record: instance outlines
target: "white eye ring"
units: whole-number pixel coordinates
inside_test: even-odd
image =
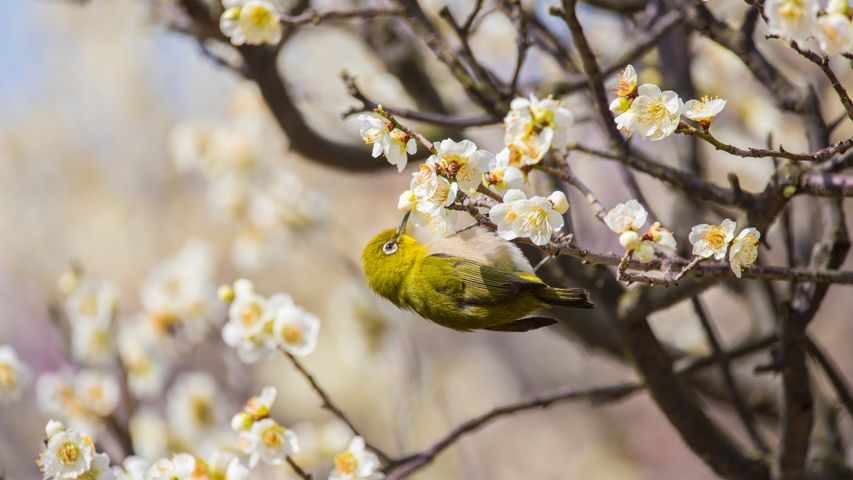
[[[397,250],[397,244],[394,242],[388,242],[383,245],[383,251],[386,255],[390,255],[395,253]]]

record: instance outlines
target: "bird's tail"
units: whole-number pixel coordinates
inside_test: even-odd
[[[578,308],[594,308],[594,304],[590,303],[588,291],[581,288],[555,288],[550,287],[541,289],[534,291],[535,296],[539,299],[549,304],[563,306]]]

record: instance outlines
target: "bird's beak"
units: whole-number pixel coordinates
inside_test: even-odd
[[[409,218],[411,214],[411,209],[404,214],[404,215],[400,225],[395,234],[393,239],[393,243],[397,243],[400,237],[405,231],[406,226]]]

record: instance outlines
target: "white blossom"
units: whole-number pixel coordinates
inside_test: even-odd
[[[299,451],[298,441],[295,433],[280,425],[269,417],[253,423],[249,430],[240,433],[240,446],[246,454],[250,455],[249,466],[254,467],[260,460],[266,464],[275,465],[284,463],[287,456]]]
[[[612,93],[622,98],[628,97],[630,98],[636,96],[637,90],[638,76],[633,66],[630,63],[620,74],[616,86],[612,89]]]
[[[700,100],[691,99],[684,104],[684,116],[701,124],[707,127],[712,122],[713,118],[721,112],[727,103],[726,100],[718,98],[711,98],[707,96],[703,96]]]
[[[115,348],[112,331],[109,324],[103,324],[96,322],[86,322],[73,325],[71,332],[71,345],[74,358],[81,362],[86,364],[104,366],[109,364],[114,359]]]
[[[689,241],[693,246],[693,255],[705,258],[713,256],[715,259],[719,260],[725,257],[727,249],[734,236],[734,232],[736,228],[736,223],[730,219],[726,219],[719,225],[714,225],[702,224],[692,227],[689,237]]]
[[[638,95],[626,112],[616,117],[615,121],[620,129],[633,133],[637,133],[653,140],[659,140],[670,135],[677,129],[684,106],[682,101],[674,91],[661,92],[660,88],[653,84],[642,84],[638,90]]]
[[[310,354],[316,346],[321,321],[315,316],[302,308],[291,303],[280,306],[275,313],[274,332],[280,346],[287,352],[296,356],[304,356]]]
[[[241,463],[239,458],[235,455],[227,452],[217,450],[207,457],[206,466],[207,464],[207,478],[210,480],[246,480],[250,478],[250,472],[248,468]]]
[[[75,479],[89,470],[95,456],[94,446],[89,438],[74,430],[63,430],[57,432],[48,439],[45,448],[42,452],[38,461],[45,479],[55,479],[59,480],[70,479]]]
[[[538,163],[551,148],[562,150],[567,146],[569,135],[569,130],[574,121],[573,114],[558,101],[552,98],[539,99],[532,94],[527,98],[520,97],[513,100],[510,105],[510,110],[504,118],[504,122],[506,127],[504,141],[510,152],[511,163],[519,165],[532,165]]]
[[[360,132],[365,143],[373,145],[372,156],[376,158],[383,154],[391,165],[395,165],[399,172],[403,172],[408,160],[408,156],[417,153],[417,142],[413,136],[396,128],[393,123],[378,114],[371,113],[363,114],[358,117],[362,124]]]
[[[118,383],[111,375],[93,370],[83,370],[78,373],[74,380],[74,393],[77,400],[84,409],[100,417],[105,417],[113,413],[117,406],[120,399],[120,392]]]
[[[758,242],[761,235],[756,228],[749,227],[742,230],[734,240],[731,245],[729,252],[729,258],[730,266],[736,277],[740,278],[742,274],[742,268],[751,266],[757,260],[758,252]]]
[[[65,306],[70,322],[74,325],[85,323],[90,323],[98,325],[108,325],[111,321],[114,314],[117,302],[117,290],[113,285],[87,278],[78,280],[76,287],[66,300]]]
[[[509,189],[518,189],[522,188],[526,180],[525,175],[519,167],[510,163],[510,152],[509,148],[504,148],[494,156],[489,165],[488,170],[483,176],[484,184],[500,193],[506,192]]]
[[[550,240],[552,235],[557,232],[563,227],[564,221],[562,215],[556,211],[549,200],[540,196],[535,196],[528,199],[522,190],[509,190],[505,195],[502,202],[492,207],[489,212],[489,216],[496,225],[498,235],[507,240],[519,237],[527,237],[537,245],[546,245]]]
[[[274,295],[268,299],[256,293],[252,290],[238,288],[235,282],[235,290],[236,296],[229,309],[229,320],[224,327],[222,332],[223,338],[226,344],[236,349],[240,357],[244,362],[250,363],[271,354],[277,344],[273,329],[276,308],[282,305],[293,303],[289,296],[282,294]]]
[[[16,401],[20,399],[24,390],[30,384],[32,377],[31,369],[21,362],[13,348],[7,345],[2,345],[0,348],[0,403],[7,403]]]
[[[614,233],[621,234],[630,230],[636,231],[642,228],[646,221],[648,213],[644,207],[634,198],[626,202],[618,204],[607,213],[604,218],[605,223]]]
[[[232,418],[231,425],[232,429],[236,431],[248,430],[254,422],[268,417],[272,406],[277,396],[277,388],[270,386],[264,387],[259,395],[251,397],[246,403],[242,412],[238,413]]]
[[[455,180],[463,191],[469,192],[476,189],[481,182],[483,172],[493,160],[494,156],[486,150],[479,149],[472,141],[465,139],[459,142],[448,139],[444,139],[436,145],[437,156],[434,162],[436,167],[447,176]]]
[[[653,245],[649,241],[644,241],[639,243],[639,245],[633,249],[632,257],[638,261],[642,263],[648,263],[653,260],[655,251]]]
[[[351,441],[346,451],[339,454],[334,457],[335,469],[329,474],[329,480],[379,480],[385,477],[379,470],[380,464],[378,457],[372,452],[366,449],[365,441],[362,437],[356,436]]]
[[[167,396],[166,412],[172,429],[181,438],[192,444],[203,436],[218,428],[223,420],[222,401],[223,395],[210,373],[192,372],[183,374],[176,379]]]
[[[146,474],[145,480],[189,480],[195,478],[194,474],[196,467],[196,459],[191,455],[184,453],[175,454],[171,459],[166,458],[160,459],[150,466]]]
[[[804,42],[813,32],[819,9],[819,5],[816,0],[768,0],[763,7],[768,19],[768,23],[771,33],[778,34],[786,38]]]
[[[167,377],[170,367],[157,333],[153,329],[151,324],[141,317],[136,317],[130,324],[122,327],[119,331],[117,344],[120,358],[127,374],[127,381],[130,392],[135,396],[141,398],[152,398],[161,392]]]
[[[170,440],[169,436],[168,425],[165,421],[156,411],[149,407],[144,407],[138,409],[131,418],[128,425],[133,447],[135,453],[147,459],[155,459],[167,453],[167,446]]]
[[[841,14],[828,14],[818,18],[815,35],[818,39],[820,48],[829,56],[853,52],[853,21],[845,15]]]
[[[220,29],[230,40],[232,44],[237,45],[250,44],[248,45],[277,44],[282,39],[281,17],[276,6],[264,0],[226,0],[225,5],[227,7],[220,18]]]
[[[113,467],[113,472],[117,480],[145,480],[145,474],[149,466],[149,462],[142,457],[133,455],[125,458],[121,466],[117,466]]]

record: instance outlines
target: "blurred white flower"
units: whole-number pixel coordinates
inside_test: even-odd
[[[93,458],[89,470],[74,480],[116,480],[116,475],[110,466],[110,460],[109,456],[103,453],[96,453]]]
[[[127,374],[127,381],[130,392],[136,397],[146,399],[161,394],[170,366],[163,350],[162,341],[153,329],[151,324],[142,317],[136,317],[128,324],[119,329],[117,344],[120,358]]]
[[[230,40],[233,45],[247,45],[278,44],[282,37],[282,27],[280,23],[281,17],[276,6],[264,0],[226,0],[222,3],[227,7],[220,18],[220,29]]]
[[[170,438],[169,436],[168,425],[162,417],[154,410],[149,407],[144,407],[137,410],[131,418],[129,422],[129,431],[135,453],[146,459],[154,459],[166,454]]]
[[[216,296],[216,287],[213,281],[215,265],[214,257],[211,247],[204,241],[193,239],[187,241],[176,255],[160,263],[151,270],[141,287],[141,299],[146,314],[160,333],[174,333],[181,334],[183,338],[193,343],[201,340],[214,325],[218,324],[221,313],[221,305]]]
[[[274,322],[276,309],[283,305],[292,304],[290,297],[284,294],[274,295],[268,299],[249,289],[238,288],[235,283],[235,297],[229,308],[229,319],[222,331],[223,338],[226,344],[233,348],[237,349],[237,353],[244,362],[251,363],[269,355],[275,350],[277,343],[274,331]]]
[[[81,416],[83,413],[76,398],[72,375],[69,372],[64,371],[60,372],[46,372],[39,376],[36,383],[36,396],[39,409],[46,415],[55,416],[65,419]]]
[[[743,267],[748,267],[754,264],[757,259],[758,253],[758,244],[761,234],[757,229],[750,227],[742,230],[734,240],[731,245],[729,253],[729,258],[730,266],[736,277],[741,278]]]
[[[145,473],[149,467],[149,463],[145,458],[138,456],[129,456],[124,459],[121,466],[117,466],[113,467],[113,473],[117,480],[145,480]]]
[[[78,280],[76,287],[66,300],[65,305],[67,314],[72,326],[87,323],[103,326],[109,325],[115,312],[118,296],[116,288],[111,284],[84,277]]]
[[[207,457],[206,468],[206,478],[209,480],[246,480],[250,478],[250,472],[248,468],[242,464],[236,455],[221,450],[217,450]]]
[[[379,480],[385,477],[379,470],[380,464],[378,457],[372,452],[366,449],[365,443],[362,437],[356,436],[351,441],[347,450],[335,456],[334,461],[335,467],[329,476],[329,480]]]
[[[568,142],[570,128],[574,121],[573,114],[558,101],[550,97],[541,100],[531,94],[529,98],[517,97],[510,103],[510,110],[504,118],[505,130],[504,144],[509,148],[511,163],[515,165],[521,164],[530,165],[538,163],[551,148],[561,150],[565,148]]]
[[[819,7],[817,0],[768,0],[763,7],[768,19],[768,23],[771,33],[778,34],[786,38],[803,42],[813,33]]]
[[[114,357],[115,349],[113,334],[109,324],[103,324],[96,322],[83,322],[72,326],[71,333],[71,340],[72,352],[75,359],[86,364],[104,366],[110,364]]]
[[[95,449],[90,439],[74,430],[63,430],[57,432],[48,439],[46,445],[39,458],[38,463],[45,479],[55,479],[59,480],[79,478],[91,468],[95,454]]]
[[[212,376],[207,373],[194,372],[182,374],[177,378],[167,394],[167,404],[166,411],[171,431],[189,444],[195,444],[203,436],[208,434],[219,427],[224,418],[221,402],[223,395]]]
[[[492,207],[489,212],[489,217],[496,224],[498,235],[507,240],[519,237],[527,237],[537,245],[545,245],[550,241],[552,234],[557,232],[563,227],[564,221],[562,215],[556,211],[549,200],[540,196],[535,196],[528,199],[522,190],[510,190],[504,195],[503,202]]]
[[[185,453],[176,454],[170,459],[164,458],[157,460],[154,464],[150,466],[146,474],[146,480],[189,480],[195,478],[196,460],[193,456]]]
[[[275,310],[274,331],[280,346],[287,352],[296,356],[305,356],[311,353],[316,347],[320,326],[320,321],[316,316],[293,304],[282,304]]]
[[[494,156],[486,150],[478,149],[475,143],[466,139],[456,142],[450,139],[444,139],[436,145],[437,156],[432,161],[436,168],[450,178],[454,179],[461,189],[466,192],[474,191],[481,182],[483,172],[493,160]]]
[[[113,413],[117,406],[120,399],[120,392],[118,383],[111,375],[93,370],[85,370],[78,372],[74,380],[74,391],[77,400],[84,409],[100,417],[106,417]]]
[[[834,14],[838,14],[842,15],[849,16],[853,13],[849,4],[849,0],[831,0],[827,3],[826,12],[829,15]]]
[[[0,348],[0,403],[8,403],[16,401],[20,399],[23,392],[31,382],[32,376],[30,368],[21,362],[13,348],[7,345],[2,345]]]
[[[281,230],[292,232],[302,231],[315,224],[323,215],[326,208],[324,199],[305,186],[299,177],[283,168],[276,168],[267,174],[265,183],[257,187],[252,195],[249,207],[249,220],[255,225],[268,231]]]
[[[211,179],[207,189],[207,199],[213,213],[226,219],[242,219],[249,209],[251,194],[253,187],[249,180],[246,176],[238,174],[227,174]]]
[[[684,116],[699,123],[707,128],[711,123],[714,117],[722,111],[726,104],[726,100],[718,98],[711,98],[707,96],[703,96],[700,100],[691,99],[684,104]]]
[[[614,233],[621,234],[629,230],[636,231],[642,228],[646,221],[648,213],[644,207],[634,198],[626,202],[618,204],[605,215],[604,222]]]
[[[249,465],[252,469],[260,461],[270,465],[278,465],[284,463],[287,456],[299,451],[298,441],[295,433],[280,425],[269,417],[253,423],[249,430],[240,432],[240,445],[245,454],[250,455]]]
[[[836,55],[844,53],[849,53],[853,51],[853,21],[845,15],[841,14],[828,14],[818,18],[815,36],[818,38],[820,47],[828,56]]]
[[[510,149],[504,148],[492,159],[488,167],[488,171],[483,176],[483,180],[486,185],[500,193],[506,192],[509,189],[518,189],[522,188],[525,182],[525,175],[518,166],[510,164]]]
[[[692,227],[689,237],[689,241],[693,246],[693,255],[705,258],[713,256],[715,259],[719,260],[725,257],[727,249],[734,236],[734,232],[736,228],[736,223],[730,219],[726,219],[719,225],[714,225],[702,224]]]
[[[390,121],[375,113],[361,114],[358,118],[362,123],[360,133],[365,143],[373,145],[372,156],[376,158],[384,154],[389,163],[397,167],[398,172],[402,172],[408,162],[408,156],[417,153],[417,143],[414,137],[396,128]]]
[[[638,90],[638,97],[634,99],[628,111],[616,117],[615,121],[620,128],[628,132],[640,134],[653,140],[659,140],[671,134],[677,129],[684,105],[682,101],[674,91],[661,92],[660,88],[653,84],[642,84]]]

